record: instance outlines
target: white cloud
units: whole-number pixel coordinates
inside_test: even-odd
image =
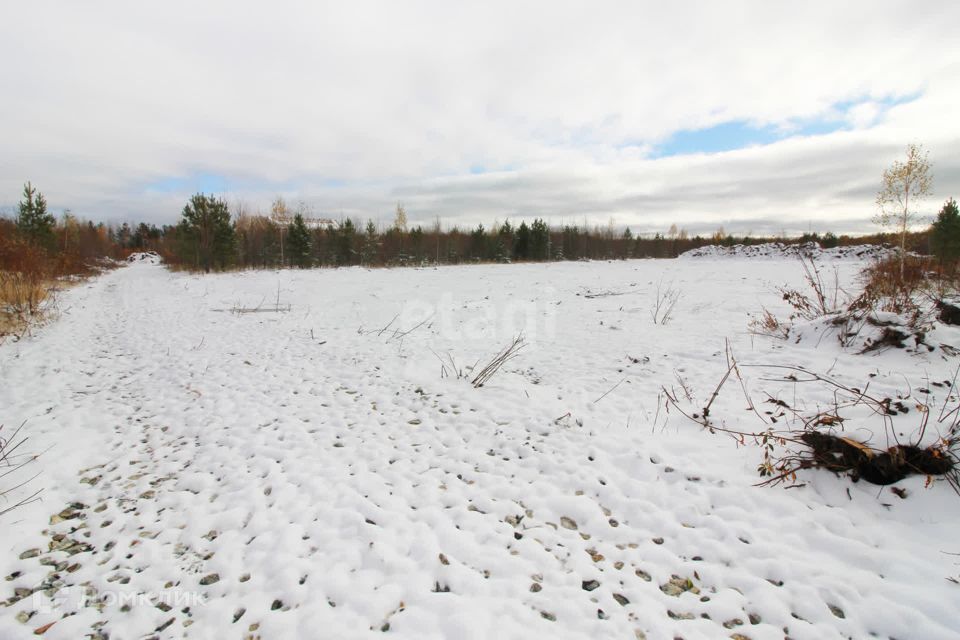
[[[203,173],[224,175],[233,194],[261,207],[279,192],[334,213],[386,219],[396,199],[403,198],[413,219],[488,223],[509,215],[537,215],[651,226],[677,220],[690,226],[742,220],[805,228],[809,219],[868,219],[879,172],[912,140],[925,143],[935,163],[937,198],[957,194],[957,158],[960,51],[952,44],[960,8],[955,2],[745,3],[397,3],[217,2],[189,3],[178,0],[164,3],[85,2],[7,3],[0,12],[0,84],[0,203],[14,201],[27,178],[40,185],[53,205],[113,219],[174,221],[185,195],[149,193],[147,186],[165,178]],[[647,159],[652,147],[676,131],[738,120],[775,128],[834,115],[835,104],[855,102],[845,116],[853,130],[712,156]],[[911,95],[920,97],[884,112],[881,101]],[[471,175],[474,166],[492,173]]]
[[[868,101],[853,106],[846,112],[846,120],[853,128],[858,129],[866,128],[874,124],[881,114],[882,108],[878,103],[872,101]]]

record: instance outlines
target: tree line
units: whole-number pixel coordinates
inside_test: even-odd
[[[28,182],[24,186],[22,196],[13,219],[0,217],[0,271],[24,273],[41,273],[47,276],[82,274],[91,271],[103,258],[118,258],[123,256],[125,250],[116,229],[106,225],[80,219],[66,209],[59,218],[49,211],[46,199],[38,189]]]
[[[894,242],[919,253],[932,253],[953,264],[960,255],[960,217],[955,200],[948,200],[929,229],[917,232],[853,236],[811,233],[792,238],[728,234],[721,228],[708,235],[692,235],[675,225],[661,233],[636,235],[628,228],[567,224],[551,227],[541,218],[517,223],[508,221],[468,228],[408,225],[406,209],[398,203],[393,223],[383,228],[370,220],[363,224],[347,217],[336,221],[313,221],[301,210],[288,217],[288,207],[279,197],[273,204],[270,216],[231,210],[225,200],[206,194],[194,194],[183,208],[178,224],[159,226],[146,224],[113,226],[81,221],[67,211],[58,219],[48,211],[44,196],[27,182],[14,220],[0,218],[0,269],[13,269],[24,255],[41,255],[58,267],[50,271],[71,274],[101,257],[121,258],[133,251],[156,251],[170,264],[193,270],[209,271],[239,268],[374,266],[648,258],[673,258],[688,250],[712,244],[724,245],[815,241],[825,247],[854,244]]]
[[[520,262],[643,258],[671,258],[689,250],[708,245],[756,244],[775,241],[800,242],[815,241],[825,247],[864,243],[881,243],[893,238],[886,235],[856,236],[810,233],[791,238],[729,234],[721,228],[709,235],[692,235],[673,224],[668,231],[636,236],[629,228],[567,224],[550,227],[542,218],[517,222],[506,221],[472,228],[408,225],[405,208],[398,204],[394,222],[384,229],[369,219],[365,224],[349,218],[312,224],[303,212],[295,213],[286,224],[277,221],[275,217],[242,213],[233,216],[226,201],[206,194],[195,194],[184,208],[178,225],[164,227],[148,247],[161,253],[167,262],[187,268],[206,271],[233,268],[253,268],[361,266],[391,266],[485,262]],[[915,250],[924,251],[928,242],[927,232],[910,233],[908,243]],[[275,202],[273,210],[285,208]]]

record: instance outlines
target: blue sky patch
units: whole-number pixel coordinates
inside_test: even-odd
[[[185,177],[175,176],[162,178],[146,185],[145,191],[163,194],[180,193],[187,193],[224,194],[228,189],[227,179],[219,174],[197,173]]]
[[[853,128],[847,119],[848,112],[861,105],[871,103],[877,108],[877,119],[894,106],[916,100],[920,94],[892,97],[875,100],[864,98],[836,103],[821,117],[792,121],[786,128],[773,125],[760,126],[744,120],[735,120],[700,129],[678,131],[654,148],[653,158],[698,153],[716,153],[769,144],[789,138],[822,135]]]
[[[201,193],[222,196],[237,192],[272,192],[281,193],[300,190],[304,185],[333,189],[348,186],[346,181],[334,178],[307,178],[303,177],[278,182],[254,178],[238,178],[203,172],[197,172],[182,176],[171,176],[158,179],[148,183],[143,189],[148,193],[171,194],[190,194]]]

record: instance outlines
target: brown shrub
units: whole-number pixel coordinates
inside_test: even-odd
[[[46,252],[33,245],[20,240],[9,238],[0,238],[0,336],[11,334],[20,336],[29,324],[38,320],[42,317],[49,299],[49,279],[51,272],[51,266]]]
[[[791,320],[798,318],[806,320],[813,320],[838,312],[841,307],[841,296],[845,297],[845,293],[840,286],[838,273],[835,267],[832,274],[827,277],[812,255],[802,253],[798,255],[804,274],[804,279],[807,285],[807,291],[796,288],[777,288],[783,298],[794,310],[791,316]],[[771,323],[767,318],[766,323]]]
[[[749,329],[752,334],[784,339],[789,337],[790,325],[781,321],[772,313],[767,309],[763,307],[761,316],[752,317],[749,323]]]
[[[902,278],[899,257],[893,256],[875,262],[862,271],[861,276],[863,288],[861,293],[851,305],[851,309],[891,312],[911,316],[918,321],[921,313],[920,300],[939,281],[934,270],[933,260],[928,257],[907,255],[904,261]]]

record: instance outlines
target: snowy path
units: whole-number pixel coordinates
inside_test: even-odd
[[[26,419],[34,447],[54,446],[38,460],[45,500],[14,513],[1,535],[6,597],[26,595],[0,612],[0,638],[30,637],[52,621],[43,638],[78,638],[100,629],[105,637],[355,638],[386,634],[411,638],[863,638],[959,638],[960,588],[950,582],[960,504],[944,485],[924,491],[921,478],[905,481],[911,497],[903,502],[880,488],[820,475],[802,489],[753,488],[758,454],[674,419],[655,430],[657,387],[679,374],[704,395],[716,384],[727,336],[741,356],[774,357],[823,369],[835,365],[853,377],[876,371],[893,387],[902,383],[903,353],[868,360],[829,348],[772,347],[745,334],[746,313],[778,303],[771,284],[797,279],[793,263],[762,264],[763,280],[748,261],[549,265],[380,271],[351,270],[190,276],[143,264],[122,269],[65,295],[63,317],[32,340],[0,348],[0,420],[10,425]],[[519,326],[526,327],[531,346],[482,390],[441,374],[436,354],[452,353],[461,368],[497,350]],[[651,291],[663,277],[685,291],[673,324],[655,327],[648,318]],[[289,312],[232,313],[231,308],[274,305],[277,289]],[[953,365],[930,358],[916,374],[947,376]],[[124,599],[141,592],[153,601]]]

